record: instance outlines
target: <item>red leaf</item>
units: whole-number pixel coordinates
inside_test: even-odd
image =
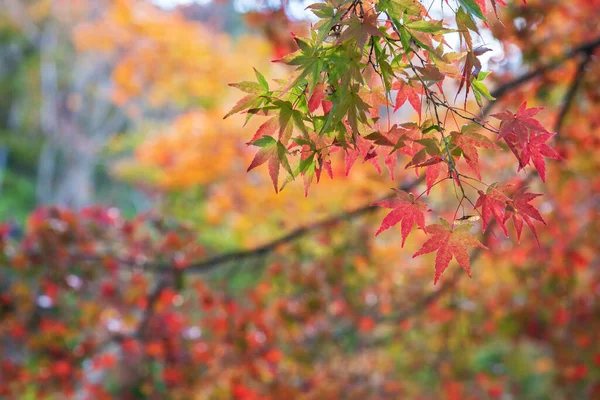
[[[325,88],[325,84],[317,84],[308,102],[308,108],[311,113],[315,112],[318,108],[322,101],[326,96],[326,94],[324,90]]]
[[[493,217],[503,230],[504,234],[508,237],[507,227],[506,229],[504,211],[506,207],[506,203],[509,199],[503,194],[499,188],[489,187],[486,193],[484,193],[480,190],[478,191],[479,197],[476,202],[475,208],[481,207],[481,212],[483,223],[483,230],[485,231],[493,215]]]
[[[515,142],[520,144],[522,149],[526,148],[529,137],[529,131],[548,132],[533,116],[537,115],[544,108],[538,107],[526,109],[527,102],[524,102],[518,109],[516,114],[514,114],[508,110],[503,113],[493,114],[491,116],[502,121],[497,140],[505,139],[507,141]]]
[[[529,140],[528,146],[521,152],[521,161],[523,165],[527,165],[531,160],[544,183],[546,179],[546,173],[545,162],[543,156],[559,160],[563,159],[556,151],[545,143],[549,139],[555,134],[547,132],[535,134],[533,132]]]
[[[384,162],[388,168],[392,182],[393,181],[395,180],[395,169],[397,164],[397,160],[398,156],[397,153],[393,153],[386,155],[384,159]]]
[[[381,174],[381,168],[377,157],[377,153],[375,148],[370,141],[366,139],[361,136],[358,136],[356,141],[357,147],[356,149],[347,149],[345,153],[345,173],[348,177],[349,172],[359,155],[363,157],[363,162],[369,161],[376,169],[379,174]]]
[[[412,107],[418,114],[421,119],[421,101],[419,95],[415,90],[415,89],[403,81],[397,81],[392,85],[392,89],[398,90],[396,97],[394,108],[394,112],[396,111],[408,100]]]
[[[431,189],[443,171],[447,173],[448,167],[446,163],[442,161],[441,157],[437,156],[434,156],[433,159],[436,159],[437,162],[428,165],[425,172],[426,178],[426,183],[427,189],[426,194],[429,196]]]
[[[460,133],[453,134],[455,144],[461,148],[466,161],[476,174],[479,179],[481,179],[479,168],[479,160],[477,148],[478,147],[499,150],[500,148],[486,137],[469,130],[467,130]]]
[[[427,226],[427,232],[432,234],[432,237],[425,242],[421,249],[414,254],[413,258],[423,254],[426,254],[437,250],[435,265],[435,272],[434,285],[438,281],[441,275],[448,266],[453,256],[470,277],[470,260],[467,248],[474,247],[487,248],[467,231],[471,228],[470,224],[459,225],[457,228],[453,229],[447,221],[441,219],[441,224],[436,224]]]
[[[389,208],[393,209],[383,220],[380,227],[374,236],[378,235],[383,231],[401,222],[402,248],[415,222],[419,228],[426,232],[425,222],[423,213],[427,210],[425,203],[414,200],[413,196],[407,192],[395,189],[397,197],[392,199],[383,200],[374,204],[376,206]]]
[[[273,136],[275,132],[279,125],[277,116],[274,116],[266,121],[260,126],[251,140],[247,143],[248,145],[264,136]]]
[[[277,143],[272,137],[270,142],[259,150],[248,168],[247,172],[269,161],[268,166],[269,174],[273,183],[276,192],[278,192],[278,183],[279,167],[280,163],[277,150]],[[271,137],[265,137],[266,139]]]
[[[523,220],[528,225],[535,237],[539,246],[539,239],[534,225],[532,219],[537,220],[545,224],[545,222],[536,208],[528,203],[537,197],[541,196],[541,194],[537,194],[526,192],[526,188],[523,188],[516,193],[512,201],[510,201],[506,211],[504,219],[506,220],[512,217],[517,235],[518,242],[520,242],[521,232],[522,234]]]

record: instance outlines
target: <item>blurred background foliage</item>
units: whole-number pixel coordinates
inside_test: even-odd
[[[530,234],[518,245],[495,231],[488,238],[489,251],[478,257],[472,280],[449,274],[438,290],[431,289],[432,259],[416,262],[409,257],[418,248],[419,233],[400,250],[400,230],[373,239],[379,215],[356,218],[345,215],[297,240],[251,257],[236,258],[177,284],[182,294],[160,296],[154,327],[172,324],[171,336],[186,337],[184,349],[170,350],[149,333],[143,358],[135,358],[139,374],[109,371],[105,394],[154,398],[195,396],[199,398],[318,398],[579,399],[600,397],[600,265],[598,259],[599,216],[600,74],[597,46],[571,54],[580,45],[599,41],[599,1],[529,0],[527,6],[510,1],[497,22],[491,13],[489,30],[498,38],[487,62],[497,89],[540,67],[544,72],[503,94],[494,107],[515,109],[525,99],[529,105],[548,106],[542,121],[561,135],[557,145],[566,161],[549,165],[548,185],[532,188],[547,195],[541,208],[548,225],[539,227],[540,247]],[[136,229],[154,232],[139,250],[146,258],[186,264],[228,251],[255,248],[302,226],[370,204],[390,192],[389,174],[379,174],[368,162],[357,166],[346,178],[341,156],[334,165],[334,181],[325,176],[306,199],[301,182],[291,182],[279,195],[274,193],[266,170],[245,172],[254,154],[245,145],[260,124],[240,118],[221,118],[240,96],[226,84],[253,78],[253,66],[272,79],[284,79],[290,71],[270,61],[295,49],[290,32],[306,35],[309,27],[303,1],[266,2],[216,1],[189,3],[118,0],[3,0],[0,16],[0,216],[18,241],[26,231],[38,240],[46,235],[66,246],[86,246],[78,234],[89,231],[101,245],[129,255],[127,237],[112,231],[116,223],[151,215],[148,229],[141,221]],[[9,336],[38,305],[34,277],[62,288],[47,313],[59,320],[58,305],[84,310],[81,325],[67,326],[70,354],[89,338],[80,326],[92,327],[94,337],[106,338],[114,333],[110,312],[120,313],[120,335],[132,331],[142,317],[134,306],[148,297],[153,274],[123,273],[113,289],[105,284],[110,275],[102,269],[91,278],[88,290],[102,295],[85,297],[65,283],[65,276],[82,276],[78,265],[67,265],[59,278],[38,266],[54,266],[48,249],[47,258],[37,263],[4,256],[1,288],[19,300],[17,318],[1,309],[3,339],[16,349]],[[56,369],[63,358],[83,369],[87,360],[119,352],[98,343],[83,357],[44,356],[48,337],[40,334],[30,370]],[[33,373],[21,388],[24,399],[53,392],[64,380],[45,381]],[[499,180],[515,161],[507,154],[492,158],[481,157],[482,171]],[[202,250],[160,241],[181,227]],[[43,230],[48,220],[64,221],[76,234],[68,239]],[[431,200],[451,215],[456,207],[446,195],[435,194]],[[166,359],[168,351],[193,353],[193,364]],[[34,209],[42,205],[59,205],[77,210],[57,215]],[[239,328],[228,336],[220,332],[224,311]],[[398,184],[413,179],[400,162],[396,173]],[[189,332],[194,325],[214,334],[200,340]],[[115,306],[112,289],[126,297],[129,308]],[[404,108],[393,117],[401,122],[417,118]],[[89,207],[100,204],[105,212],[91,213]]]

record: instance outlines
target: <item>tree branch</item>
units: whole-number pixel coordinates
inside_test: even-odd
[[[153,290],[148,294],[147,299],[147,304],[142,317],[138,326],[135,336],[141,338],[145,338],[148,325],[150,320],[154,314],[154,307],[164,290],[170,286],[169,277],[165,277],[160,279]]]
[[[585,73],[585,69],[590,60],[591,60],[592,52],[591,50],[586,53],[585,58],[580,61],[577,71],[565,96],[564,101],[555,125],[554,132],[558,135],[559,132],[563,124],[565,118],[569,111],[575,97],[577,91],[583,79]]]
[[[185,270],[188,272],[204,272],[210,270],[219,265],[229,262],[239,261],[267,254],[284,244],[292,242],[304,236],[313,231],[345,221],[350,220],[362,215],[375,211],[376,207],[370,205],[366,205],[349,212],[336,215],[310,225],[296,229],[281,237],[271,242],[253,249],[245,251],[241,251],[223,254],[191,265]],[[495,89],[491,94],[498,99],[504,96],[509,91],[526,83],[545,72],[559,66],[566,61],[575,57],[581,53],[591,54],[593,50],[600,46],[600,37],[592,41],[581,45],[565,53],[561,58],[502,85]],[[410,190],[420,183],[423,179],[419,179],[400,188],[403,190]],[[483,116],[487,115],[495,102],[490,102],[483,111]],[[529,182],[529,177],[535,176],[531,174],[526,181]],[[434,293],[435,294],[441,291],[441,289]]]
[[[566,53],[558,59],[552,62],[542,66],[519,77],[503,84],[494,89],[491,93],[492,96],[496,98],[496,101],[490,101],[484,109],[483,114],[486,116],[499,99],[505,96],[509,91],[526,83],[541,75],[547,71],[557,68],[565,62],[583,53],[591,54],[597,47],[600,47],[600,37],[597,38],[574,48]]]
[[[218,266],[231,262],[237,262],[266,255],[285,244],[293,242],[305,236],[314,231],[362,216],[374,212],[377,208],[372,203],[390,198],[392,196],[386,196],[354,210],[338,214],[306,226],[297,228],[275,240],[252,249],[232,252],[222,254],[190,264],[183,272],[188,274],[203,273],[214,269]],[[564,62],[583,52],[591,54],[595,48],[600,47],[600,38],[577,47],[568,52],[561,58],[547,65],[504,84],[494,90],[492,94],[495,98],[500,98],[509,90],[524,84],[550,69],[556,68]],[[422,182],[424,178],[420,178],[399,188],[408,192]],[[162,270],[171,268],[171,264],[151,264],[145,266],[151,270]],[[425,305],[434,300],[443,293],[444,288],[430,294],[431,300],[427,297],[423,300]],[[491,102],[484,108],[482,117],[486,115],[495,103]],[[122,259],[118,262],[129,265],[136,265],[134,261]],[[531,173],[525,181],[527,184],[537,174]],[[479,254],[478,250],[475,254]]]
[[[205,272],[214,268],[219,265],[229,262],[238,262],[246,259],[258,257],[269,253],[281,246],[299,239],[316,230],[335,225],[341,222],[351,220],[357,217],[371,213],[379,208],[371,204],[372,203],[391,198],[393,196],[387,196],[351,211],[338,214],[306,226],[295,229],[277,239],[266,244],[249,250],[222,254],[191,265],[183,271],[194,273]],[[406,191],[415,187],[423,181],[423,177],[417,179],[399,188]]]

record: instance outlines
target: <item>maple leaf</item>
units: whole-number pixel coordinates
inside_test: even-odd
[[[382,88],[375,88],[369,91],[363,91],[359,93],[362,99],[370,106],[369,111],[373,118],[379,118],[379,110],[380,106],[389,107],[391,104]]]
[[[521,152],[521,161],[523,165],[527,165],[531,160],[544,183],[546,179],[546,170],[545,163],[543,156],[559,160],[563,159],[556,151],[545,143],[548,140],[554,135],[553,133],[545,132],[544,133],[532,134],[529,139],[528,146]]]
[[[519,244],[523,226],[523,220],[528,225],[535,237],[539,246],[539,239],[534,225],[532,219],[534,219],[546,224],[538,210],[528,202],[542,195],[540,194],[526,192],[526,188],[522,188],[515,194],[512,200],[508,202],[508,204],[505,215],[505,221],[512,217],[517,235],[517,237]]]
[[[455,132],[452,135],[454,139],[454,143],[459,147],[460,147],[467,163],[471,169],[475,172],[478,178],[481,179],[481,175],[479,169],[479,158],[477,148],[478,147],[499,150],[501,148],[486,137],[473,131],[476,128],[471,125],[465,125],[461,131],[461,133]]]
[[[390,142],[394,144],[392,151],[393,153],[397,150],[402,153],[409,156],[414,157],[418,151],[422,149],[424,146],[417,142],[422,137],[422,133],[417,124],[413,123],[406,123],[399,126],[394,124],[387,133],[382,133]]]
[[[263,136],[263,137],[253,142],[252,144],[260,148],[247,170],[248,172],[268,161],[268,170],[276,192],[278,192],[278,178],[280,165],[282,163],[291,176],[292,175],[292,171],[287,159],[287,151],[284,146],[280,142],[269,136]]]
[[[262,124],[258,129],[255,134],[247,144],[247,146],[251,144],[262,137],[267,136],[272,136],[275,132],[279,126],[278,116],[274,116],[269,119]]]
[[[323,100],[327,95],[325,92],[325,84],[321,83],[316,85],[314,90],[308,101],[308,106],[309,112],[314,113],[318,108],[321,104]]]
[[[359,47],[363,48],[369,38],[369,35],[374,36],[382,36],[382,33],[377,28],[377,19],[378,15],[375,13],[370,13],[364,17],[362,21],[356,16],[348,19],[342,22],[342,25],[347,25],[347,27],[340,36],[338,40],[338,45],[346,40],[354,38]]]
[[[504,139],[507,141],[516,142],[520,143],[522,148],[525,149],[529,138],[529,130],[544,132],[548,132],[536,119],[532,118],[544,109],[541,107],[536,107],[527,109],[527,102],[525,101],[520,106],[515,114],[507,110],[501,113],[493,114],[491,116],[502,121],[497,139],[498,140]]]
[[[506,204],[509,199],[502,192],[503,187],[499,188],[490,186],[487,190],[485,194],[482,190],[478,190],[479,197],[475,204],[475,208],[481,207],[481,215],[483,222],[483,230],[486,230],[492,217],[493,217],[503,230],[504,234],[508,237],[508,234],[505,222],[505,212]]]
[[[426,204],[415,200],[413,195],[401,190],[395,189],[397,198],[383,200],[373,204],[375,206],[384,207],[393,209],[383,220],[375,236],[395,225],[401,222],[402,246],[403,247],[406,239],[415,223],[424,231],[427,232],[423,213],[427,210]]]
[[[438,156],[433,156],[432,161],[436,161],[430,165],[427,165],[425,173],[426,179],[426,194],[429,195],[433,186],[439,177],[443,172],[448,174],[448,167],[447,163],[443,162],[442,158]]]
[[[408,100],[412,107],[418,114],[421,119],[421,100],[416,90],[403,81],[397,81],[392,85],[392,89],[397,90],[394,108],[394,113]]]
[[[426,159],[427,155],[426,148],[418,151],[411,161],[407,164],[405,168],[414,167],[417,169],[417,175],[418,173],[418,168],[425,167],[426,184],[427,188],[426,195],[430,194],[431,189],[442,172],[448,173],[448,165],[440,155],[434,155],[433,157]]]
[[[440,219],[441,224],[435,224],[427,226],[427,232],[433,236],[425,242],[420,250],[415,253],[412,257],[414,258],[420,255],[426,254],[437,250],[435,265],[435,271],[434,284],[437,283],[441,275],[448,266],[453,256],[470,277],[470,258],[467,248],[472,247],[487,248],[468,232],[473,224],[462,224],[453,229],[446,220]]]
[[[381,168],[377,156],[377,152],[374,146],[368,140],[361,136],[358,136],[356,142],[356,148],[350,148],[346,149],[345,154],[345,173],[347,177],[350,171],[356,160],[359,156],[363,156],[363,162],[369,161],[376,169],[379,174],[381,174]]]

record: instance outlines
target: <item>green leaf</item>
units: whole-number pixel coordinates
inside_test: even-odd
[[[438,144],[438,140],[431,138],[426,138],[428,139],[424,139],[416,140],[416,142],[424,146],[427,153],[432,156],[441,154]]]
[[[295,171],[294,172],[293,176],[297,176],[302,173],[307,171],[311,165],[314,167],[314,152],[313,154],[306,158],[307,159],[300,160],[299,164]]]
[[[264,147],[271,146],[276,142],[274,138],[270,136],[263,136],[252,143],[252,145],[263,148]]]
[[[484,97],[489,100],[495,100],[495,99],[490,93],[486,85],[482,82],[478,80],[474,80],[472,83],[472,87]]]
[[[258,81],[264,90],[267,91],[269,90],[269,86],[267,81],[263,75],[255,68],[254,67],[254,71]]]
[[[483,79],[488,76],[490,72],[479,72],[477,79],[472,80],[472,88],[478,104],[481,106],[482,102],[481,96],[482,96],[489,100],[495,100],[495,98],[491,95],[487,86],[483,83]]]
[[[277,142],[277,152],[278,158],[281,164],[284,168],[289,174],[289,175],[293,177],[293,173],[287,157],[289,153],[287,149],[285,147],[281,142]]]
[[[245,82],[234,83],[230,83],[229,86],[234,87],[244,92],[252,94],[258,94],[262,92],[260,84],[256,82],[244,81]]]
[[[446,33],[452,31],[444,28],[442,21],[432,21],[420,20],[418,21],[409,22],[406,26],[407,28],[418,31],[430,33]]]
[[[416,16],[420,15],[422,7],[416,0],[380,0],[377,6],[377,10],[381,12],[387,12],[393,17],[399,19],[405,13],[409,15]]]
[[[330,18],[334,16],[335,14],[334,10],[330,5],[323,3],[318,3],[310,5],[307,8],[311,10],[317,17],[322,18]]]
[[[476,4],[474,0],[458,0],[461,5],[470,15],[474,15],[478,17],[480,19],[484,21],[487,21],[481,9],[478,4]]]
[[[240,100],[234,106],[222,119],[225,119],[232,115],[251,108],[256,108],[263,104],[264,98],[250,94],[250,95],[246,96]]]
[[[442,132],[442,128],[438,125],[431,125],[422,131],[424,135],[434,130],[440,132]]]

